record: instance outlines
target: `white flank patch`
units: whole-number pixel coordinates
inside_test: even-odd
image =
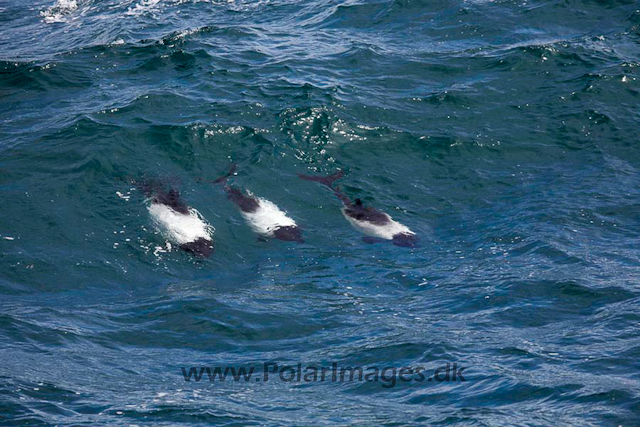
[[[383,225],[377,225],[370,222],[357,220],[351,217],[346,214],[346,208],[343,208],[342,211],[344,216],[351,224],[353,226],[365,234],[373,237],[384,238],[382,239],[392,240],[394,235],[401,233],[404,233],[414,235],[415,233],[411,231],[408,227],[392,219],[388,214],[384,213],[384,215],[388,218],[390,222]]]
[[[152,203],[147,207],[152,218],[158,227],[168,239],[180,245],[194,241],[200,238],[211,240],[214,229],[212,226],[206,223],[199,212],[193,208],[189,208],[189,214],[182,214],[165,205],[156,203]]]
[[[287,226],[296,226],[295,221],[290,218],[273,203],[265,199],[257,198],[259,205],[258,209],[254,212],[250,213],[240,211],[245,219],[256,233],[266,236],[273,237],[276,228]]]

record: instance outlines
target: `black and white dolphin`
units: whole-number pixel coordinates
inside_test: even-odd
[[[157,181],[145,181],[141,183],[134,182],[140,188],[147,199],[147,206],[149,214],[157,227],[166,238],[176,244],[183,250],[188,252],[199,258],[207,258],[213,253],[213,245],[212,236],[215,229],[205,221],[201,214],[195,209],[189,206],[181,199],[179,191],[171,187],[168,189]]]
[[[299,178],[320,183],[330,188],[343,204],[342,212],[346,219],[356,228],[368,236],[364,238],[365,242],[370,243],[374,243],[379,239],[390,240],[394,245],[405,247],[412,247],[416,245],[418,240],[416,234],[404,225],[394,220],[387,214],[369,206],[365,206],[359,197],[352,201],[337,187],[333,186],[334,182],[343,177],[343,172],[341,171],[328,176],[314,176],[298,174]]]
[[[273,238],[286,241],[292,241],[303,243],[302,232],[294,220],[289,217],[272,202],[263,198],[255,197],[249,192],[246,194],[240,189],[227,185],[228,178],[234,174],[236,170],[236,166],[234,163],[227,174],[212,182],[218,184],[223,184],[228,198],[238,206],[243,217],[253,230],[262,237]]]

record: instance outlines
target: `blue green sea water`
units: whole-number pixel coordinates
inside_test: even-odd
[[[628,0],[34,0],[0,0],[0,425],[147,426],[266,425],[640,426],[640,3]],[[213,255],[203,260],[177,248],[153,225],[144,195],[132,180],[152,179],[174,189],[215,228]],[[341,191],[389,214],[417,234],[420,245],[411,249],[384,242],[368,245],[342,215],[340,202],[328,188],[298,178],[297,174],[327,174],[343,171]],[[258,239],[221,187],[209,183],[237,163],[234,185],[273,202],[301,227],[305,243]],[[455,363],[465,379],[420,381],[419,367],[427,373]],[[215,369],[256,369],[250,380],[215,377]],[[328,372],[326,378],[303,378],[315,367]],[[380,374],[359,380],[357,368]],[[192,368],[203,377],[184,377]]]

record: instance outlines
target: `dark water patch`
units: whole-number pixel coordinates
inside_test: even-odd
[[[145,307],[137,307],[135,315],[125,313],[113,318],[117,330],[102,333],[92,339],[99,343],[117,343],[131,347],[165,347],[170,340],[172,348],[206,349],[215,346],[220,352],[239,352],[247,348],[259,348],[275,340],[280,341],[282,348],[294,346],[295,342],[320,331],[338,327],[339,323],[331,321],[321,321],[315,326],[304,323],[294,317],[260,312],[253,313],[249,310],[237,310],[227,306],[222,301],[210,300],[197,299],[190,302],[163,303]]]
[[[465,97],[448,91],[444,91],[444,92],[428,96],[425,101],[436,106],[450,104],[458,108],[470,108],[471,102]],[[423,100],[419,98],[415,100]]]
[[[177,31],[163,37],[159,43],[164,45],[181,44],[186,44],[195,39],[210,39],[215,42],[221,37],[228,37],[235,40],[255,39],[260,35],[259,31],[250,27],[238,26],[226,26],[208,25],[202,27]]]
[[[571,283],[546,283],[533,283],[511,286],[508,297],[520,302],[518,307],[511,308],[496,315],[502,321],[521,324],[526,327],[541,326],[549,323],[565,321],[575,315],[582,316],[592,315],[600,306],[619,302],[636,296],[624,289],[591,289]],[[546,304],[541,301],[548,301]]]
[[[164,120],[155,120],[159,117],[166,118],[170,123],[181,124],[185,123],[190,124],[199,119],[200,115],[185,116],[176,113],[180,111],[188,111],[199,102],[190,96],[179,95],[168,91],[159,91],[154,93],[147,93],[137,96],[133,99],[124,105],[114,107],[94,113],[90,118],[100,124],[116,126],[121,126],[126,123],[129,126],[121,127],[123,132],[129,131],[128,127],[132,129],[146,128],[156,123],[168,123]]]
[[[160,70],[166,67],[172,68],[178,72],[184,72],[192,70],[196,66],[196,62],[199,60],[210,58],[204,49],[192,53],[181,50],[177,50],[165,55],[159,56],[147,61],[138,68],[135,72],[145,73]]]
[[[6,96],[15,94],[19,90],[23,90],[44,92],[48,90],[62,90],[77,88],[85,88],[89,87],[93,84],[90,77],[80,69],[74,66],[70,66],[62,62],[53,62],[42,65],[37,65],[33,63],[3,62],[0,65],[0,90],[4,91]]]
[[[125,410],[125,411],[113,409],[106,411],[106,415],[112,416],[114,420],[119,420],[125,417],[132,422],[157,422],[186,423],[191,424],[196,423],[205,424],[228,425],[236,425],[240,423],[243,425],[260,425],[260,422],[253,419],[247,416],[242,416],[231,414],[219,413],[213,409],[200,409],[189,412],[182,410],[180,405],[167,405],[157,409],[145,410]]]
[[[0,324],[2,324],[6,334],[6,338],[16,343],[20,343],[31,352],[40,352],[45,353],[55,347],[59,347],[77,340],[78,336],[73,332],[50,327],[40,322],[30,322],[9,316],[3,316],[0,320]]]
[[[366,4],[338,5],[333,11],[333,13],[324,20],[324,25],[329,27],[336,28],[346,27],[349,28],[357,28],[368,27],[373,23],[378,23],[390,12],[390,5],[394,2],[386,1]]]

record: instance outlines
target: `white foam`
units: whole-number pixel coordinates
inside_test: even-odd
[[[66,15],[67,15],[75,11],[78,7],[76,0],[57,0],[55,4],[47,9],[46,11],[42,11],[40,15],[44,17],[45,22],[50,23],[66,22]]]
[[[156,203],[151,203],[148,207],[149,213],[158,227],[167,239],[171,240],[180,245],[194,241],[200,238],[211,240],[214,228],[206,222],[198,211],[192,208],[189,209],[189,214],[182,214],[165,205]]]
[[[408,227],[392,219],[387,213],[382,213],[388,218],[389,222],[383,225],[377,225],[367,221],[360,221],[349,216],[346,212],[346,208],[342,208],[342,212],[346,219],[357,229],[367,235],[388,240],[392,240],[394,235],[402,233],[414,235],[415,233],[411,231]]]
[[[274,232],[278,227],[293,226],[297,226],[294,220],[290,218],[273,203],[272,202],[262,198],[257,198],[259,205],[258,209],[254,212],[249,213],[241,211],[242,215],[256,233],[270,237],[274,237]]]
[[[161,1],[159,0],[143,0],[133,8],[130,8],[126,13],[126,15],[134,16],[138,16],[144,13],[151,12],[155,10],[155,6]]]
[[[121,199],[126,200],[124,201],[129,201],[130,197],[130,192],[128,192],[125,194],[119,191],[116,191],[116,195]]]

